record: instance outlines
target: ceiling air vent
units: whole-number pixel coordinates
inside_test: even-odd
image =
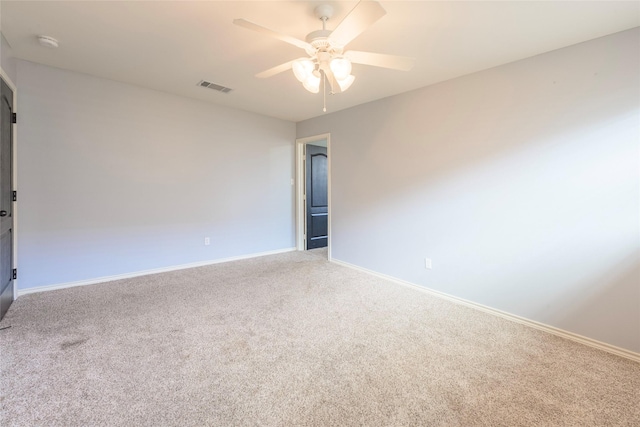
[[[198,84],[198,86],[209,88],[223,93],[228,93],[233,90],[232,89],[224,86],[213,83],[207,81],[201,80]]]

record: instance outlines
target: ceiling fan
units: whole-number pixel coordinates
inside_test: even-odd
[[[333,31],[327,29],[326,24],[333,14],[333,7],[329,5],[321,5],[315,8],[314,15],[322,21],[322,29],[313,31],[307,35],[305,41],[270,30],[252,22],[242,19],[236,19],[232,22],[237,25],[266,35],[304,49],[308,56],[293,60],[256,74],[260,78],[267,78],[292,68],[296,78],[303,84],[304,88],[313,93],[319,93],[321,80],[329,83],[332,93],[340,93],[346,91],[354,82],[355,76],[351,74],[353,63],[407,71],[411,69],[414,62],[413,58],[352,50],[344,51],[345,46],[353,40],[379,19],[387,13],[377,1],[360,1],[337,26]]]

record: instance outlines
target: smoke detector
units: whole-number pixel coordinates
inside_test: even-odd
[[[38,36],[38,41],[41,46],[54,49],[58,47],[59,45],[58,40],[52,37],[48,36]]]

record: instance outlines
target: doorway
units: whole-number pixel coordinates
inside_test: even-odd
[[[330,212],[331,194],[330,153],[330,134],[324,134],[311,137],[298,139],[296,145],[296,218],[297,250],[306,250],[327,247],[328,258],[331,259],[331,217]]]
[[[15,199],[14,186],[14,126],[16,121],[15,110],[15,88],[4,74],[0,72],[0,200],[0,321],[4,316],[15,298],[15,287],[16,271],[14,267],[14,203]]]

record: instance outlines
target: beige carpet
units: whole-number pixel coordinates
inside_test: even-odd
[[[2,426],[503,426],[640,426],[640,364],[326,262],[326,251],[313,253],[290,253],[90,286],[23,296],[15,302],[0,327],[12,326],[0,332]]]

